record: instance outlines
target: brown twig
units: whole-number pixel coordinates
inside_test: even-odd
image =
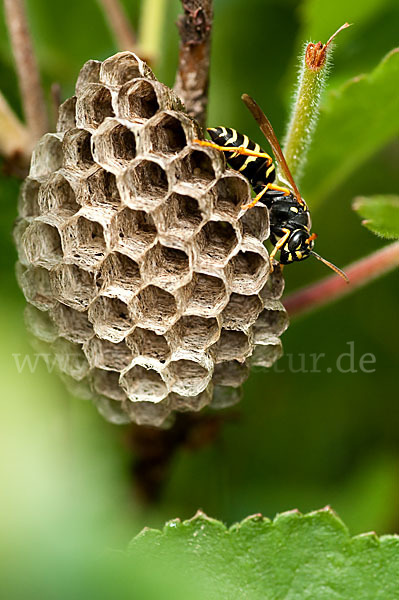
[[[189,115],[197,119],[201,126],[205,126],[208,100],[210,53],[210,45],[213,14],[212,0],[182,0],[182,5],[184,12],[180,17],[177,24],[181,39],[179,50],[179,65],[175,85],[175,91],[181,98]]]
[[[31,140],[32,146],[48,129],[48,117],[37,64],[30,35],[25,8],[24,0],[4,0],[6,19],[15,60],[18,78],[24,113]]]
[[[9,105],[1,92],[0,93],[0,153],[6,160],[10,160],[17,155],[21,156],[25,155],[28,162],[29,158],[29,150],[27,153],[27,148],[29,145],[29,133],[26,127],[22,124]]]
[[[399,266],[399,242],[395,242],[356,262],[344,268],[350,280],[350,285],[347,285],[345,281],[334,275],[326,278],[322,281],[297,291],[286,297],[283,301],[285,307],[291,316],[296,316],[301,315],[345,296],[368,283]]]
[[[107,22],[113,34],[119,50],[124,51],[126,50],[135,51],[137,47],[137,40],[135,34],[124,9],[119,0],[98,0],[102,7],[106,17]]]

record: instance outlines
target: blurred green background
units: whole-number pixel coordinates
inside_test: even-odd
[[[2,438],[0,442],[2,503],[0,531],[10,562],[14,553],[29,546],[31,555],[38,540],[44,554],[52,544],[55,530],[74,556],[75,545],[82,553],[86,543],[121,548],[145,525],[159,527],[169,518],[190,518],[198,508],[228,524],[258,511],[269,517],[293,507],[305,512],[331,504],[354,534],[374,529],[378,534],[399,532],[398,431],[398,272],[393,273],[338,303],[292,323],[282,340],[286,354],[274,369],[253,372],[244,389],[244,397],[214,443],[194,451],[180,449],[173,459],[160,502],[149,507],[139,500],[132,478],[132,456],[128,428],[106,424],[91,405],[69,396],[55,374],[48,374],[42,363],[35,372],[18,374],[14,354],[32,353],[23,321],[24,299],[14,277],[16,254],[11,237],[19,182],[1,175],[1,324]],[[312,0],[299,3],[288,0],[215,0],[209,115],[209,124],[235,127],[263,144],[255,123],[239,98],[244,91],[255,97],[267,113],[279,137],[283,135],[296,76],[298,53],[306,40],[325,40],[346,20],[355,25],[339,35],[328,89],[334,88],[351,77],[371,71],[398,42],[399,4],[393,0],[349,0],[330,3]],[[75,80],[82,64],[89,58],[104,59],[117,50],[96,0],[69,0],[68,4],[39,0],[27,0],[33,36],[47,93],[52,82],[60,83],[63,99],[73,94]],[[397,192],[399,143],[394,140],[362,164],[312,213],[314,226],[319,235],[318,251],[342,267],[385,244],[362,227],[350,204],[355,196]],[[177,62],[178,37],[175,22],[181,6],[178,0],[169,1],[163,34],[161,62],[156,72],[161,80],[172,86]],[[2,13],[0,17],[0,88],[17,112],[21,112],[16,77]],[[309,261],[286,269],[286,292],[328,275],[320,263]],[[375,355],[375,373],[341,373],[335,368],[337,357],[348,350],[348,342],[353,342],[356,367],[365,352]],[[301,372],[301,354],[309,371],[312,353],[326,353],[318,373]],[[124,4],[134,24],[138,21],[139,0],[125,0]],[[312,173],[307,173],[304,195],[312,206]],[[346,140],[340,140],[344,157]]]

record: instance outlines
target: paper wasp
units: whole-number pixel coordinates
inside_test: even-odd
[[[214,148],[226,153],[226,160],[231,167],[245,176],[251,185],[256,195],[249,204],[241,207],[248,210],[260,202],[266,205],[269,210],[270,220],[270,239],[274,247],[270,255],[271,260],[280,252],[280,264],[284,265],[303,260],[312,255],[324,263],[347,281],[349,281],[345,273],[337,267],[316,253],[313,249],[316,234],[310,232],[311,226],[311,220],[309,210],[294,181],[280,146],[270,122],[252,98],[244,94],[243,99],[253,114],[271,147],[279,168],[287,182],[288,187],[284,187],[274,184],[276,173],[272,158],[257,144],[244,135],[231,128],[220,127],[207,129],[213,142],[201,140],[194,140],[197,144]]]

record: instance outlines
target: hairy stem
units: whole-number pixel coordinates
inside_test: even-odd
[[[206,122],[208,98],[211,32],[213,16],[212,0],[181,0],[184,13],[179,19],[178,26],[181,39],[179,50],[179,63],[175,86],[175,90],[182,100],[189,115],[198,120],[201,126],[205,126]]]
[[[137,45],[140,53],[140,57],[147,61],[155,69],[161,57],[162,45],[163,26],[165,18],[167,6],[167,0],[141,0],[141,8],[139,28],[138,41]]]
[[[25,8],[24,0],[4,0],[6,19],[15,60],[24,113],[32,144],[46,132],[49,128],[47,112],[40,80],[39,72],[31,40]]]
[[[350,280],[350,285],[347,285],[345,281],[334,275],[330,276],[319,282],[304,288],[286,297],[283,302],[286,309],[291,316],[298,316],[322,306],[326,305],[347,295],[377,278],[399,266],[399,242],[395,242],[356,262],[344,268]]]
[[[337,34],[343,29],[350,25],[346,22],[325,44],[319,43],[308,43],[301,59],[296,95],[288,127],[283,146],[285,156],[293,177],[298,181],[302,175],[308,151],[317,121],[322,95],[328,75],[331,56],[331,43]]]
[[[135,34],[124,9],[119,0],[98,0],[103,9],[108,24],[113,34],[119,50],[123,51],[127,50],[134,51],[137,45],[137,42]]]

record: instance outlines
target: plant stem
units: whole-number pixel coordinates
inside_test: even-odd
[[[284,153],[294,179],[298,182],[302,175],[308,151],[317,121],[322,95],[328,75],[331,55],[331,43],[335,37],[342,29],[346,28],[350,25],[346,23],[333,34],[324,46],[321,41],[316,44],[308,43],[302,56],[295,100],[283,146]]]
[[[49,128],[47,112],[37,64],[30,35],[25,7],[24,0],[4,0],[6,19],[17,70],[18,78],[24,113],[32,144],[36,142]]]
[[[137,46],[137,40],[135,34],[124,9],[119,0],[99,0],[105,14],[107,22],[113,34],[119,50],[123,51],[127,50],[134,51]]]
[[[154,69],[158,65],[161,56],[162,46],[163,26],[165,18],[167,5],[167,0],[141,0],[141,8],[138,39],[137,46],[139,50],[141,59],[146,60]]]
[[[188,114],[194,118],[204,127],[206,122],[208,98],[211,34],[213,15],[212,0],[181,0],[184,13],[179,19],[178,26],[181,39],[179,50],[179,65],[175,85],[175,90],[185,105]]]
[[[342,279],[334,275],[330,276],[319,282],[304,288],[286,297],[283,301],[284,305],[290,316],[298,316],[322,306],[326,305],[347,295],[377,278],[399,266],[399,242],[395,242],[348,266],[345,269],[350,281],[350,286]]]

